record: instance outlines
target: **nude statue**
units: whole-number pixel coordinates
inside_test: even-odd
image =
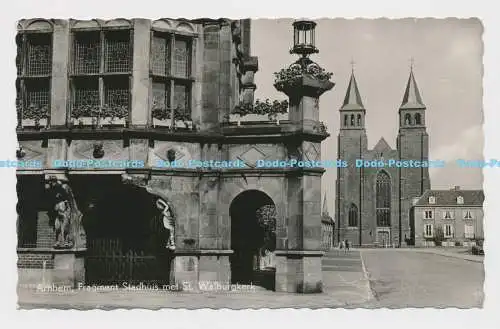
[[[175,250],[175,225],[173,217],[170,211],[170,209],[168,205],[164,200],[160,199],[158,199],[156,203],[157,208],[162,212],[163,218],[163,224],[165,228],[169,231],[169,236],[166,244],[166,248],[170,250]]]
[[[67,200],[60,200],[55,204],[54,209],[56,213],[54,224],[54,227],[56,235],[56,241],[53,248],[65,248],[72,247],[72,241],[70,241],[70,219],[71,211],[69,203]]]

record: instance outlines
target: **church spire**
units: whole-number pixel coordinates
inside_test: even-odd
[[[410,74],[404,94],[402,103],[400,109],[425,109],[425,106],[423,102],[416,82],[413,71],[413,64],[411,67]]]
[[[326,193],[324,197],[323,204],[322,215],[325,216],[329,216],[327,202],[327,200]]]
[[[360,94],[355,77],[354,72],[354,70],[352,70],[350,81],[347,90],[346,95],[344,99],[343,105],[341,109],[344,110],[363,110],[364,108],[361,98]]]

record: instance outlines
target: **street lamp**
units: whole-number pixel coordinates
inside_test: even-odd
[[[301,20],[293,22],[294,32],[294,42],[293,47],[290,51],[291,55],[293,53],[301,55],[304,57],[306,57],[314,53],[318,53],[319,51],[315,46],[315,31],[316,23],[312,21],[306,20]]]

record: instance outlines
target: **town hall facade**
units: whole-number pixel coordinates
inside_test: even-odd
[[[373,168],[359,168],[354,164],[357,159],[382,161],[387,164],[389,160],[403,160],[424,161],[428,160],[429,145],[425,117],[426,107],[423,103],[412,68],[406,87],[402,103],[399,109],[399,130],[395,149],[391,148],[384,138],[380,139],[373,149],[368,149],[367,133],[365,117],[366,111],[353,71],[342,107],[340,109],[340,131],[338,137],[338,158],[347,162],[348,166],[344,168],[337,168],[336,195],[336,241],[349,240],[352,245],[362,245],[395,246],[408,244],[411,240],[410,210],[413,198],[421,196],[430,186],[430,182],[428,168],[379,167]]]

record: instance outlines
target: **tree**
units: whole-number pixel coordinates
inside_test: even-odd
[[[263,234],[262,246],[260,250],[261,255],[265,255],[265,251],[274,251],[276,248],[276,209],[274,205],[265,205],[257,209],[256,213],[258,222]]]

